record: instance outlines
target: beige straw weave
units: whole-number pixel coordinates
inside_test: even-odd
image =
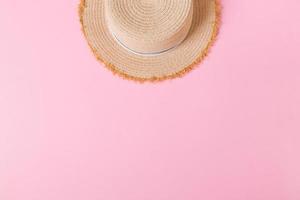
[[[140,81],[154,81],[177,77],[182,75],[189,71],[204,58],[217,35],[220,13],[218,0],[81,0],[79,12],[83,30],[89,45],[97,58],[107,67],[115,73],[129,79]]]

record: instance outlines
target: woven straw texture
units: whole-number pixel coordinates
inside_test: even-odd
[[[126,0],[81,0],[79,12],[83,31],[90,47],[97,58],[108,68],[117,74],[123,77],[143,82],[146,81],[155,81],[178,77],[189,71],[205,57],[217,34],[220,15],[220,8],[218,0],[142,0],[138,1]]]
[[[146,53],[152,53],[164,51],[173,47],[182,42],[187,35],[190,29],[193,16],[193,0],[163,0],[165,1],[157,0],[138,0],[134,1],[122,0],[112,0],[106,1],[105,8],[106,18],[107,24],[112,34],[127,47],[137,52]]]

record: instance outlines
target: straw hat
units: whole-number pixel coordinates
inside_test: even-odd
[[[218,0],[81,0],[79,11],[83,32],[95,56],[108,68],[117,74],[129,79],[141,81],[150,81],[163,80],[169,78],[174,78],[182,75],[189,71],[205,57],[217,34],[219,18],[219,5]]]

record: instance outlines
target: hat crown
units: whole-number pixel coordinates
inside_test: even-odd
[[[105,0],[105,15],[108,27],[111,32],[122,45],[135,52],[145,54],[159,53],[172,48],[181,43],[187,35],[191,26],[193,15],[193,0]]]

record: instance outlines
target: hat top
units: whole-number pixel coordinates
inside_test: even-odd
[[[126,47],[136,52],[145,54],[152,53],[158,53],[169,49],[177,45],[182,42],[188,33],[191,26],[193,11],[193,0],[111,0],[106,0],[105,7],[107,25],[112,34],[116,37],[116,39]]]

